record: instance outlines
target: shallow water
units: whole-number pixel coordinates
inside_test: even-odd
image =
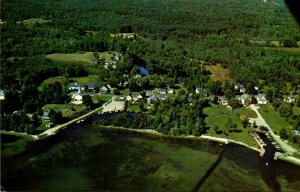
[[[110,129],[106,129],[85,125],[76,125],[65,130],[54,136],[30,145],[24,153],[19,155],[2,157],[1,183],[6,190],[49,191],[149,191],[296,191],[300,189],[300,168],[285,162],[277,161],[272,162],[268,168],[265,164],[266,159],[259,157],[257,153],[236,145],[222,145],[213,142],[188,139],[179,139],[165,138],[130,132]]]

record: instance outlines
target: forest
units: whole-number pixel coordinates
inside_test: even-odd
[[[126,1],[118,0],[45,0],[41,1],[31,0],[26,1],[10,0],[3,0],[1,4],[1,89],[6,91],[6,99],[1,102],[1,121],[9,122],[24,115],[12,114],[14,111],[23,110],[22,113],[41,113],[42,106],[48,103],[63,103],[70,102],[64,85],[56,84],[39,89],[44,80],[50,77],[60,76],[69,77],[83,77],[89,75],[97,75],[99,87],[106,82],[118,88],[120,82],[124,84],[123,74],[136,75],[136,66],[146,66],[152,76],[136,80],[131,80],[128,85],[130,90],[134,91],[180,84],[184,85],[189,92],[193,92],[197,87],[204,86],[213,94],[225,95],[226,91],[224,82],[215,82],[209,79],[210,72],[206,70],[207,66],[218,64],[229,70],[232,81],[243,83],[249,92],[254,92],[254,87],[258,86],[265,90],[273,90],[271,97],[281,98],[291,92],[295,94],[299,93],[300,77],[300,33],[296,22],[284,4],[282,0],[269,0],[265,2],[258,0],[230,0],[226,1],[214,0],[189,0],[185,1],[175,0],[130,0]],[[92,52],[117,51],[123,55],[123,61],[115,70],[98,65],[90,66],[80,63],[67,64],[46,59],[46,55],[54,53],[82,53],[88,51]],[[184,120],[169,125],[174,128],[187,126],[184,122],[191,122],[199,131],[203,129],[203,114],[198,114],[198,118],[189,115],[190,120]],[[109,35],[115,33],[134,33],[138,35],[136,39],[113,38]],[[178,114],[186,114],[193,113],[184,108],[185,104],[181,102]],[[154,109],[153,115],[161,113],[163,105]],[[145,122],[156,123],[157,127],[163,127],[164,121],[161,125],[150,120]],[[17,121],[27,125],[28,119]],[[192,131],[182,128],[183,132],[189,133]],[[170,101],[170,105],[178,106]],[[171,132],[169,127],[165,132]]]

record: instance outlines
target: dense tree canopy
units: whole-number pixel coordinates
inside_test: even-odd
[[[65,87],[56,83],[46,85],[42,82],[50,77],[63,76],[67,78],[91,75],[97,75],[97,87],[103,86],[108,84],[119,89],[127,88],[131,91],[140,91],[157,87],[174,87],[179,84],[186,87],[186,91],[192,93],[199,87],[206,88],[210,94],[225,95],[230,99],[234,92],[232,83],[226,83],[210,79],[207,67],[211,65],[218,64],[229,70],[231,79],[244,85],[250,93],[255,93],[254,87],[258,85],[265,93],[268,100],[272,102],[276,98],[281,98],[285,91],[295,93],[299,92],[300,78],[300,62],[299,51],[300,33],[296,23],[281,0],[274,0],[266,2],[255,0],[230,0],[226,1],[214,0],[191,0],[187,1],[169,0],[160,1],[132,0],[125,1],[119,0],[45,0],[41,1],[33,0],[22,1],[16,0],[3,0],[1,4],[1,73],[0,77],[1,89],[5,89],[6,99],[1,104],[1,114],[12,114],[12,112],[22,110],[26,113],[33,113],[48,103],[62,103],[69,102]],[[175,111],[170,111],[161,115],[163,105],[154,109],[158,118],[146,120],[137,127],[147,127],[147,123],[151,122],[162,132],[177,134],[187,133],[200,134],[203,129],[203,118],[201,113],[196,117],[187,109],[187,105],[184,101],[185,93],[166,103],[175,107]],[[92,52],[97,58],[97,52],[110,51],[118,51],[122,56],[122,61],[117,63],[117,68],[110,67],[105,68],[101,59],[95,65],[84,63],[67,63],[54,61],[47,59],[47,55],[53,53],[82,53],[87,51]],[[135,33],[135,39],[128,39],[110,35],[118,32]],[[147,67],[151,75],[137,78],[139,66]],[[181,114],[179,122],[172,121],[177,114]],[[192,125],[192,130],[186,130],[186,125]],[[286,114],[285,108],[281,107],[282,114]]]

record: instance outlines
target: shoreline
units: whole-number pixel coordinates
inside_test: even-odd
[[[241,141],[238,141],[230,139],[212,136],[205,135],[197,136],[190,135],[186,136],[179,136],[165,135],[154,130],[150,129],[136,129],[123,127],[109,126],[100,125],[96,125],[97,127],[107,129],[113,129],[124,130],[130,132],[134,132],[156,136],[160,136],[161,137],[177,139],[177,138],[184,139],[190,139],[205,140],[212,141],[218,143],[227,144],[232,143],[241,146],[245,147],[250,150],[257,152],[258,152],[261,157],[263,156],[265,152],[265,148],[259,148],[252,146],[249,145]],[[57,128],[50,134],[44,134],[45,132],[42,133],[38,135],[31,135],[26,133],[22,133],[11,131],[0,130],[0,134],[6,134],[13,135],[24,138],[27,138],[32,142],[44,139],[56,134],[60,131],[69,127],[69,125],[75,122],[75,120],[78,121],[78,119],[83,120],[81,119],[88,116],[85,115],[59,126],[53,128]],[[276,157],[278,157],[278,159],[300,166],[300,159],[296,157],[286,154],[282,153]],[[99,108],[94,110],[89,113],[89,115],[93,114],[94,113],[100,109],[101,107]],[[275,159],[273,160],[277,160],[277,158]]]
[[[97,127],[105,129],[111,129],[124,130],[130,132],[135,132],[139,133],[146,134],[163,137],[170,138],[179,139],[177,138],[184,139],[190,139],[205,140],[212,141],[218,143],[227,144],[231,143],[239,145],[245,147],[249,149],[258,152],[262,157],[261,153],[262,155],[265,151],[264,149],[260,149],[249,145],[240,141],[237,141],[229,139],[217,137],[209,136],[205,135],[197,136],[190,135],[186,136],[179,136],[165,135],[154,130],[150,129],[137,129],[122,127],[111,126],[97,125]]]
[[[293,156],[290,156],[290,155],[279,152],[276,152],[274,158],[274,160],[278,160],[277,159],[291,163],[295,165],[300,166],[300,159]]]

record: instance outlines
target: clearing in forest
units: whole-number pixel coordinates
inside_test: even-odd
[[[231,80],[229,73],[229,69],[225,68],[223,68],[220,64],[216,64],[216,65],[207,66],[207,69],[213,74],[210,76],[212,80],[217,81],[227,81]]]
[[[51,22],[51,20],[47,20],[40,18],[29,18],[31,19],[27,19],[22,21],[17,21],[17,24],[19,24],[23,23],[24,25],[29,27],[34,25],[35,24],[41,24]]]
[[[95,52],[86,52],[84,53],[72,53],[64,54],[58,53],[50,54],[46,56],[47,58],[53,61],[65,62],[88,63],[93,64],[92,59],[95,58],[94,53]],[[98,52],[99,56],[100,59],[104,59],[106,61],[110,60],[113,58],[113,54],[117,54],[119,52],[101,52],[103,53]]]
[[[77,62],[92,63],[91,59],[94,58],[93,52],[87,52],[82,54],[80,53],[76,53],[62,54],[58,53],[50,54],[46,56],[47,58],[54,61],[65,62]]]
[[[91,84],[95,84],[97,80],[97,75],[89,75],[85,77],[78,77],[70,78],[70,80],[72,80],[82,85]]]

